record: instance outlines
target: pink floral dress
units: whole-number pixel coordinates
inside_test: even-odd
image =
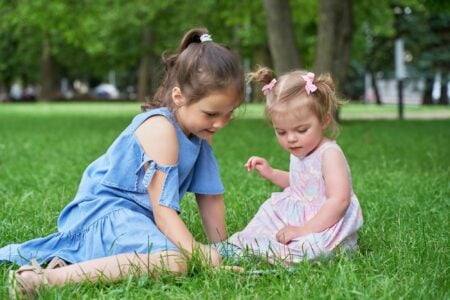
[[[302,159],[291,155],[290,164],[290,186],[282,192],[276,192],[262,205],[257,213],[243,231],[235,233],[229,238],[228,242],[257,255],[266,256],[270,261],[281,260],[288,264],[298,262],[305,259],[313,259],[319,256],[328,254],[334,249],[339,246],[345,249],[357,249],[357,231],[361,228],[363,221],[361,210],[358,200],[352,190],[350,204],[344,216],[333,226],[321,232],[309,234],[293,240],[287,246],[276,241],[276,233],[286,225],[302,226],[309,220],[315,216],[327,199],[325,183],[322,174],[322,161],[323,153],[329,149],[336,149],[342,151],[335,141],[327,141],[308,156]]]

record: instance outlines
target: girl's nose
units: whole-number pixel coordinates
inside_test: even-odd
[[[288,133],[287,136],[287,141],[290,142],[295,142],[297,139],[295,134],[293,133]]]
[[[229,118],[223,117],[222,118],[218,118],[218,119],[214,121],[213,126],[214,128],[219,129],[220,129],[226,126],[226,125],[229,121]]]

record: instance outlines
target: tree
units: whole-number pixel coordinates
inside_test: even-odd
[[[283,73],[296,68],[300,68],[300,60],[296,44],[290,5],[288,0],[264,0],[263,3],[267,18],[267,30],[269,41],[269,47],[275,67],[276,73]]]
[[[418,57],[416,65],[426,79],[426,83],[424,93],[423,92],[422,104],[432,104],[432,88],[434,84],[434,76],[437,71],[440,75],[440,95],[438,103],[442,105],[449,105],[447,87],[450,71],[450,39],[448,33],[450,29],[450,15],[446,13],[439,13],[433,12],[425,17],[422,28],[426,28],[426,32],[419,38],[415,39],[415,44],[418,48],[415,54]]]
[[[51,17],[49,12],[45,12],[39,9],[43,1],[37,1],[32,5],[26,2],[5,2],[1,4],[0,10],[2,14],[0,19],[2,35],[9,43],[10,55],[2,65],[5,72],[4,80],[8,81],[25,76],[27,78],[39,78],[40,76],[31,74],[30,70],[36,72],[40,65],[40,75],[53,76],[55,67],[50,48],[50,39],[51,33],[43,26],[43,22],[36,15],[38,14],[48,21]],[[50,97],[53,82],[53,78],[41,82],[42,91],[46,97]]]
[[[175,50],[182,35],[188,29],[194,27],[208,27],[215,41],[225,44],[240,53],[247,71],[258,64],[270,66],[279,74],[295,68],[315,69],[317,73],[330,72],[334,78],[340,91],[358,97],[363,89],[364,74],[368,72],[389,77],[393,72],[393,43],[394,37],[393,14],[390,5],[393,0],[369,0],[361,1],[341,0],[304,0],[300,1],[274,0],[253,1],[203,0],[180,1],[172,0],[84,1],[46,0],[2,0],[0,4],[0,89],[5,90],[17,77],[24,82],[40,82],[45,101],[57,94],[57,82],[64,77],[70,81],[81,79],[93,86],[102,81],[108,80],[107,76],[110,71],[116,71],[119,89],[132,85],[136,87],[140,100],[151,94],[161,80],[162,66],[158,64],[161,53],[166,50]],[[405,48],[413,59],[406,64],[411,76],[427,76],[432,79],[438,70],[444,79],[448,77],[448,38],[448,4],[437,0],[396,0],[401,5],[410,7],[413,13],[402,20],[407,29],[404,33]],[[349,73],[352,82],[345,84]],[[442,84],[444,96],[446,86]],[[255,93],[257,99],[262,97]]]
[[[85,39],[92,31],[92,27],[83,25],[84,20],[91,21],[96,13],[82,2],[74,2],[69,4],[65,1],[53,1],[37,0],[25,1],[12,1],[2,2],[0,8],[1,13],[0,24],[1,35],[7,35],[7,40],[12,41],[13,53],[7,60],[13,62],[14,66],[10,63],[2,65],[7,73],[6,78],[21,77],[34,78],[40,82],[41,92],[39,99],[46,100],[52,100],[58,97],[57,84],[59,73],[66,66],[70,67],[72,62],[80,60],[85,63],[89,60],[82,60],[85,52],[84,45],[95,45],[99,43],[88,43],[93,39]],[[81,67],[86,64],[78,64],[77,67]],[[70,54],[76,55],[72,58]],[[82,50],[77,51],[72,49]]]
[[[317,49],[317,53],[315,61],[315,71],[318,73],[324,73],[329,72],[333,77],[338,91],[345,82],[351,54],[352,44],[352,0],[320,0],[319,9],[319,17]]]

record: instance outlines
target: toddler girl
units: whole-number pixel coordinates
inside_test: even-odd
[[[314,74],[301,71],[294,71],[281,76],[278,80],[272,77],[272,70],[265,68],[261,68],[250,76],[251,78],[264,83],[263,91],[266,97],[266,114],[272,124],[279,143],[290,155],[290,165],[289,172],[272,168],[266,159],[256,156],[250,157],[245,165],[248,171],[256,171],[262,177],[281,187],[284,191],[275,193],[262,205],[257,213],[243,231],[233,234],[227,241],[242,251],[246,249],[257,255],[265,256],[271,261],[282,261],[287,264],[313,258],[329,253],[339,246],[345,249],[355,249],[357,245],[357,233],[363,222],[360,206],[352,188],[350,171],[343,152],[332,138],[337,135],[337,125],[334,117],[339,104],[335,94],[331,78],[325,75],[315,79]]]

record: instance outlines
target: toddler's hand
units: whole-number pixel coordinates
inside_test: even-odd
[[[245,167],[246,167],[248,172],[255,170],[257,171],[259,175],[265,178],[267,178],[272,169],[270,165],[264,158],[256,156],[251,156],[248,160],[244,166]]]
[[[283,228],[277,232],[276,237],[277,241],[283,244],[289,244],[293,239],[298,238],[307,234],[303,227],[287,225]]]

